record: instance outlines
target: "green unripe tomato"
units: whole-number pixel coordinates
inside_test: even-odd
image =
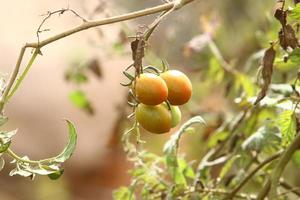
[[[136,109],[136,113],[135,111],[137,121],[138,121],[141,126],[148,131],[153,133],[160,134],[164,133],[169,132],[172,126],[172,118],[170,110],[168,109],[166,105],[162,104],[157,105],[155,106],[151,106],[140,103]]]
[[[176,126],[180,123],[181,119],[181,112],[179,107],[177,106],[170,106],[171,110],[172,122],[171,124],[172,128]]]

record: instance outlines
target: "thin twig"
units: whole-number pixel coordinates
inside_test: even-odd
[[[49,11],[44,15],[47,16],[43,19],[36,32],[37,37],[38,41],[37,43],[40,44],[40,36],[39,38],[40,33],[45,32],[43,31],[47,30],[49,29],[41,30],[43,25],[44,25],[47,20],[53,15],[57,14],[61,15],[68,11],[73,13],[76,16],[80,18],[83,22],[87,22],[87,20],[79,15],[77,12],[69,8],[65,8],[67,9],[62,9],[54,11],[53,12]]]
[[[293,190],[294,187],[289,184],[288,183],[284,181],[280,181],[280,186],[281,186],[289,191],[293,192],[293,193],[299,197],[300,197],[300,191],[298,190]]]
[[[298,195],[300,190],[300,187],[294,187],[296,188],[292,188],[286,191],[279,194],[278,194],[276,198],[280,197],[285,196],[288,194],[293,193]]]
[[[204,193],[210,193],[222,195],[227,195],[231,192],[225,190],[219,189],[203,188],[197,188],[195,192]],[[257,198],[252,195],[250,195],[242,193],[240,194],[236,194],[232,197],[236,198],[252,200],[252,199],[254,200]]]
[[[208,45],[211,51],[214,55],[218,61],[219,61],[221,66],[224,70],[226,72],[233,75],[237,74],[239,72],[236,69],[232,68],[232,67],[224,58],[218,47],[215,42],[211,39],[210,38]]]
[[[228,196],[223,200],[229,200],[233,198],[241,189],[258,171],[266,165],[278,158],[279,158],[282,153],[281,151],[268,158],[255,167],[256,168],[252,170],[236,188],[232,190]]]

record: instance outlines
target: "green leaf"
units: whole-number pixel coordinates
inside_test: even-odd
[[[247,97],[250,97],[255,95],[256,94],[255,90],[255,86],[252,82],[249,77],[243,74],[239,73],[237,73],[235,77],[237,79],[235,79],[238,84],[236,85],[241,85],[241,86]]]
[[[76,146],[77,139],[77,135],[76,130],[72,122],[71,122],[67,120],[66,121],[68,125],[69,131],[69,140],[65,148],[62,153],[55,157],[54,162],[57,162],[62,163],[66,161],[66,160],[70,158],[74,151]]]
[[[220,65],[217,59],[213,57],[210,59],[209,68],[207,73],[207,77],[210,78],[211,81],[212,79],[218,83],[222,81],[224,77],[224,73],[225,74],[223,69]]]
[[[134,177],[139,177],[147,173],[144,167],[139,167],[132,169],[130,172],[131,176]]]
[[[222,168],[222,169],[219,176],[222,180],[228,172],[229,172],[233,165],[236,160],[242,156],[239,155],[235,155],[231,157]]]
[[[292,158],[295,163],[299,168],[300,166],[300,150],[297,150],[293,155],[293,157]]]
[[[174,182],[176,183],[174,184],[186,186],[187,184],[185,177],[182,170],[181,169],[177,167],[173,167],[171,170],[172,177]]]
[[[0,171],[3,170],[4,166],[5,166],[5,162],[3,158],[1,156],[0,158]]]
[[[205,122],[201,116],[195,116],[183,124],[177,132],[171,136],[170,140],[167,141],[164,147],[164,152],[166,156],[167,165],[170,166],[176,166],[177,164],[177,151],[179,143],[179,141],[182,135],[191,125],[196,124],[205,124]]]
[[[52,174],[60,170],[58,166],[56,165],[46,166],[42,166],[36,165],[32,166],[28,164],[24,164],[20,162],[19,164],[19,168],[21,168],[25,171],[29,172],[33,174],[43,175],[47,175]],[[21,166],[23,167],[20,167]]]
[[[113,192],[113,199],[116,200],[133,200],[134,198],[132,197],[130,189],[126,187],[122,187],[117,190]]]
[[[276,58],[274,63],[274,67],[277,69],[282,72],[288,72],[294,70],[298,68],[298,65],[294,62],[293,62],[290,60],[289,59],[286,63],[283,59],[280,59]]]
[[[184,168],[183,173],[186,178],[194,179],[195,177],[195,173],[192,167],[188,165]]]
[[[64,172],[64,170],[62,169],[59,170],[53,173],[49,174],[48,173],[48,177],[52,180],[56,180],[60,178]]]
[[[13,136],[16,134],[17,130],[13,130],[15,131],[4,132],[0,132],[0,141],[4,144],[10,142]]]
[[[90,102],[86,95],[83,91],[79,90],[74,90],[76,91],[72,91],[69,96],[70,101],[74,104],[73,105],[80,109],[82,109],[86,111],[91,114],[93,114],[94,111]]]
[[[34,164],[26,162],[16,160],[15,159],[13,163],[16,163],[16,167],[10,172],[10,176],[19,175],[25,177],[31,177],[31,179],[34,179],[35,175],[47,175],[53,180],[58,178],[62,175],[63,171],[63,169],[60,169],[60,163],[58,163],[46,165],[38,163],[34,163]],[[25,156],[21,158],[24,160],[30,161],[30,159],[26,156]]]
[[[21,169],[16,168],[12,170],[9,174],[11,176],[20,175],[18,176],[28,177],[32,177],[33,180],[34,174],[28,171]]]
[[[288,14],[289,18],[290,18],[294,20],[300,20],[300,5],[298,4],[296,4],[295,8],[291,9],[289,15]]]
[[[285,95],[286,96],[291,95],[293,93],[293,89],[291,85],[292,84],[270,84],[270,88],[273,92]],[[296,89],[300,89],[298,86]]]
[[[210,136],[208,143],[208,147],[212,148],[213,147],[219,143],[220,142],[224,140],[228,137],[229,133],[228,131],[219,131],[215,133]]]
[[[0,153],[2,153],[6,151],[9,147],[11,143],[12,142],[8,142],[4,144],[0,144]]]
[[[187,181],[186,178],[191,178],[192,180],[195,176],[195,174],[192,168],[184,159],[180,158],[178,160],[178,166],[176,167],[172,167],[169,169],[171,173],[173,179],[175,183],[175,184],[180,185],[186,186],[187,185]]]
[[[86,75],[83,70],[85,69],[83,68],[79,69],[78,67],[73,67],[75,68],[72,68],[68,71],[66,72],[65,77],[67,81],[71,81],[77,84],[82,84],[87,82],[88,81],[88,77]]]
[[[5,152],[9,147],[11,143],[12,137],[16,134],[17,130],[13,130],[15,131],[5,132],[0,132],[0,153]]]
[[[283,111],[279,116],[278,121],[278,125],[282,135],[282,145],[285,147],[292,141],[296,134],[296,118],[293,110],[285,110],[287,111]]]
[[[251,151],[259,151],[257,152],[264,150],[268,151],[272,151],[273,149],[277,149],[280,143],[281,139],[280,133],[277,127],[271,122],[270,121],[266,121],[264,126],[260,127],[256,132],[249,137],[242,143],[242,147],[244,150]]]
[[[294,63],[300,64],[300,48],[295,48],[289,55],[288,57],[289,61],[293,62]]]
[[[0,114],[0,126],[4,125],[8,120],[8,118]]]

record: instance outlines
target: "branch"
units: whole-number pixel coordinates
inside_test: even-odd
[[[270,200],[276,199],[277,193],[276,189],[279,184],[279,181],[282,174],[286,166],[292,157],[294,153],[300,146],[300,134],[297,134],[297,135],[292,142],[285,151],[280,158],[280,159],[277,164],[270,177],[265,184],[261,192],[262,195],[259,195],[261,200],[265,198],[264,197],[268,195]]]
[[[238,73],[238,71],[236,69],[232,68],[232,67],[225,59],[219,49],[215,42],[211,39],[210,38],[208,45],[211,51],[220,63],[222,68],[223,68],[224,71],[230,74],[234,75]]]
[[[94,21],[85,21],[84,19],[82,24],[74,28],[68,30],[44,40],[33,43],[27,43],[22,47],[15,67],[11,75],[6,88],[3,94],[0,98],[0,114],[3,110],[4,106],[7,100],[7,96],[11,89],[16,79],[19,72],[20,67],[26,48],[33,48],[39,51],[43,47],[49,44],[66,37],[71,35],[91,28],[100,26],[119,22],[137,18],[157,13],[165,11],[168,11],[172,9],[179,9],[183,6],[195,0],[176,0],[176,1],[169,3],[138,11],[113,17],[103,19]]]
[[[0,113],[2,113],[6,99],[7,96],[18,74],[21,63],[25,52],[26,46],[23,46],[21,49],[16,65],[13,71],[7,86],[3,93],[3,94],[0,98]]]
[[[232,199],[241,189],[258,171],[266,165],[273,161],[274,160],[278,158],[279,158],[282,153],[283,152],[279,152],[270,157],[265,160],[258,165],[257,165],[255,169],[253,169],[235,189],[230,192],[230,194],[224,199],[228,200]]]
[[[195,192],[204,193],[209,193],[221,195],[228,195],[229,193],[230,192],[225,190],[219,189],[203,188],[197,188]],[[241,199],[254,200],[257,198],[255,197],[247,194],[241,193],[243,194],[236,194],[230,199],[234,199],[238,198]]]
[[[126,14],[108,18],[105,19],[87,22],[83,22],[83,24],[54,36],[51,37],[42,41],[39,42],[41,43],[27,43],[25,47],[41,48],[53,42],[73,34],[87,29],[95,27],[114,23],[124,21],[141,17],[153,14],[172,9],[176,6],[176,2],[171,2],[173,3],[169,3],[154,7],[134,12]],[[182,2],[184,6],[185,5],[195,0],[186,0]]]
[[[44,16],[46,16],[42,21],[42,22],[39,26],[36,33],[38,41],[37,43],[39,44],[40,43],[40,39],[39,34],[43,32],[44,31],[48,30],[49,29],[41,30],[43,25],[44,25],[47,20],[53,15],[59,13],[57,14],[61,15],[66,12],[68,11],[72,12],[75,16],[79,17],[83,22],[87,22],[87,20],[82,17],[78,14],[77,13],[77,12],[69,8],[65,9],[63,9],[57,10],[53,12],[48,11],[46,15]]]
[[[12,97],[19,87],[22,81],[23,81],[29,70],[33,64],[34,61],[39,53],[39,51],[37,48],[32,55],[32,56],[25,68],[25,69],[19,78],[16,82],[10,93],[8,94],[6,99],[7,101]]]
[[[294,187],[287,183],[283,181],[280,181],[280,186],[281,186],[289,191],[293,192],[293,193],[299,197],[300,197],[300,192],[298,190],[294,190]]]

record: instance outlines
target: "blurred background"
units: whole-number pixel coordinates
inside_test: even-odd
[[[134,36],[143,25],[151,23],[156,16],[153,15],[125,22],[91,29],[60,40],[42,49],[43,56],[39,56],[19,90],[6,108],[6,114],[11,120],[2,129],[8,130],[19,129],[11,147],[20,155],[27,155],[32,159],[39,159],[55,155],[62,150],[67,140],[67,127],[62,119],[67,118],[75,123],[78,133],[78,144],[74,155],[65,165],[65,174],[56,182],[40,176],[33,181],[20,177],[8,177],[11,167],[8,163],[0,174],[0,199],[11,200],[77,200],[112,199],[112,191],[120,186],[130,184],[128,172],[132,164],[127,161],[119,141],[122,133],[131,123],[126,119],[129,109],[126,104],[127,89],[118,84],[126,80],[122,75],[122,70],[131,64],[130,40],[126,37]],[[172,67],[182,70],[189,75],[194,84],[193,100],[182,108],[184,120],[196,114],[204,114],[210,124],[202,134],[191,134],[184,138],[182,149],[189,159],[198,159],[202,154],[201,144],[205,142],[211,131],[218,127],[224,115],[232,109],[230,101],[223,97],[224,91],[217,85],[211,86],[210,82],[203,81],[202,71],[208,68],[210,53],[205,48],[205,33],[210,32],[224,57],[238,68],[244,65],[249,56],[266,47],[269,41],[277,36],[266,31],[279,25],[270,23],[274,1],[268,0],[263,1],[243,0],[203,1],[197,0],[192,4],[187,6],[169,16],[160,26],[151,39],[147,47],[146,64],[160,65],[160,58],[166,59]],[[114,0],[110,1],[100,0],[29,0],[25,1],[17,0],[1,1],[0,14],[1,31],[0,36],[0,72],[7,77],[15,64],[20,48],[23,43],[37,41],[36,32],[38,27],[47,11],[53,11],[69,6],[84,18],[91,20],[125,13],[161,4],[160,0]],[[44,29],[51,29],[40,34],[41,40],[80,24],[82,20],[70,13],[65,13],[59,16],[55,15],[44,25]],[[162,145],[171,134],[157,135],[143,132],[142,139],[146,141],[145,148],[157,154],[162,154]],[[23,65],[27,60],[31,51],[27,52]],[[11,158],[7,158],[7,164]]]

